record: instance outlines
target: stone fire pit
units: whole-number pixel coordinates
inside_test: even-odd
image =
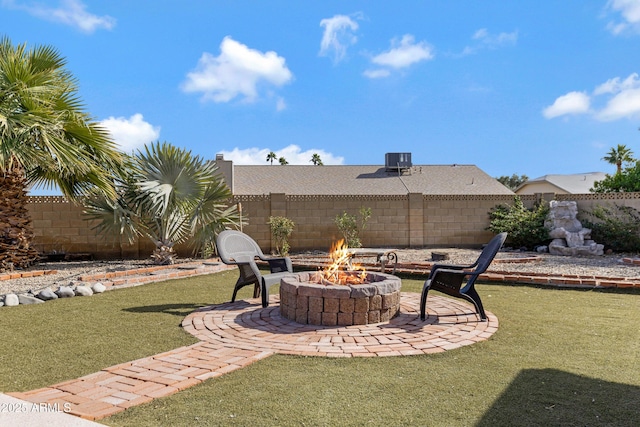
[[[280,290],[280,311],[282,316],[298,323],[328,326],[339,326],[360,325],[387,322],[398,313],[400,304],[400,293],[401,281],[397,276],[381,273],[366,273],[366,284],[346,285],[321,284],[313,283],[318,273],[312,272],[301,272],[281,279]]]

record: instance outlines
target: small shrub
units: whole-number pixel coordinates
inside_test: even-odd
[[[583,226],[592,229],[591,238],[597,242],[604,244],[606,248],[611,249],[617,252],[640,252],[640,212],[632,207],[615,205],[611,206],[596,205],[591,211],[584,211],[582,220]]]
[[[532,249],[539,245],[544,244],[549,238],[549,232],[544,223],[549,211],[548,205],[544,203],[537,204],[534,209],[530,210],[526,208],[519,197],[515,195],[513,205],[504,204],[495,206],[489,213],[490,219],[490,225],[488,229],[497,234],[503,232],[508,232],[507,244],[517,248],[525,247],[528,249]]]
[[[277,216],[270,216],[268,222],[271,232],[276,244],[276,251],[281,256],[287,256],[289,252],[290,248],[288,240],[293,231],[295,225],[293,221],[285,217]]]
[[[366,225],[372,214],[371,208],[361,207],[359,211],[360,220],[354,215],[349,214],[346,212],[336,216],[335,222],[343,236],[348,247],[353,248],[358,248],[363,246],[360,240],[360,234],[366,227]]]

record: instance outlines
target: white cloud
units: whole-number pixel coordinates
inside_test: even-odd
[[[507,46],[513,46],[517,43],[518,37],[518,32],[516,31],[509,33],[503,32],[496,35],[489,33],[486,28],[481,28],[473,34],[472,39],[476,43],[472,46],[466,46],[459,56],[474,54],[483,49],[496,49]]]
[[[507,45],[516,45],[518,38],[518,32],[516,31],[509,33],[502,32],[496,35],[490,34],[487,29],[480,29],[474,34],[472,38],[479,41],[484,45],[490,48],[494,48],[501,47]]]
[[[241,97],[248,102],[254,102],[258,97],[258,91],[261,84],[271,85],[281,87],[292,80],[292,74],[285,64],[285,59],[273,51],[263,53],[255,49],[251,49],[228,36],[223,39],[220,45],[220,56],[215,56],[206,52],[202,54],[194,71],[187,74],[186,79],[181,86],[184,91],[189,93],[193,92],[202,93],[202,101],[211,100],[218,103],[230,101],[237,97]]]
[[[105,29],[109,30],[116,26],[116,19],[108,15],[98,16],[86,11],[86,6],[81,0],[61,0],[58,8],[45,6],[39,3],[20,3],[13,0],[2,0],[2,6],[6,8],[25,11],[35,17],[48,21],[60,23],[77,28],[86,33],[92,33],[98,29]]]
[[[623,21],[610,21],[607,27],[615,36],[631,30],[631,31],[640,32],[640,2],[637,0],[609,0],[606,7],[615,13],[619,13]]]
[[[636,88],[640,86],[637,73],[633,73],[628,77],[621,81],[620,77],[616,77],[598,86],[594,91],[594,95],[609,94],[607,93],[613,94],[630,89]]]
[[[142,147],[146,144],[150,143],[158,139],[160,134],[160,127],[155,127],[144,120],[142,114],[138,113],[133,115],[129,118],[121,117],[116,118],[112,117],[101,121],[100,124],[108,130],[114,140],[119,146],[122,152],[129,153]]]
[[[377,65],[389,67],[397,69],[408,67],[415,63],[426,60],[430,60],[434,58],[432,47],[425,42],[415,43],[415,37],[409,34],[405,34],[400,40],[395,39],[390,42],[392,46],[389,50],[377,55],[372,58],[372,62]]]
[[[609,100],[606,105],[601,111],[597,113],[596,118],[603,121],[611,121],[627,117],[637,117],[640,112],[640,88],[636,88],[632,89],[627,89],[619,93]]]
[[[293,144],[278,150],[274,150],[267,148],[251,148],[245,149],[235,148],[231,151],[220,151],[226,160],[232,160],[235,164],[244,165],[268,165],[267,159],[267,155],[272,151],[276,154],[276,158],[273,163],[273,165],[279,164],[278,159],[283,156],[290,165],[311,165],[312,155],[317,153],[320,157],[324,165],[339,165],[344,163],[344,158],[332,154],[321,149],[310,149],[303,151],[298,145]]]
[[[341,61],[345,57],[348,46],[355,44],[357,40],[355,33],[359,28],[358,23],[348,16],[344,15],[336,15],[331,18],[322,19],[319,26],[324,27],[323,36],[321,42],[319,55],[324,56],[329,56],[333,55],[334,63]]]
[[[544,109],[543,114],[547,119],[569,114],[575,114],[590,113],[594,119],[601,121],[611,121],[625,118],[640,119],[640,79],[638,73],[633,73],[624,79],[619,77],[612,78],[597,86],[591,96],[583,92],[571,92],[556,99],[554,104]],[[591,107],[598,101],[599,108]]]
[[[386,69],[372,69],[368,70],[364,70],[363,75],[367,77],[372,79],[379,78],[384,78],[389,76],[390,75],[390,71]]]
[[[553,104],[542,111],[545,118],[549,119],[564,115],[573,114],[579,114],[588,113],[590,106],[590,98],[585,92],[577,92],[573,91],[557,98]]]

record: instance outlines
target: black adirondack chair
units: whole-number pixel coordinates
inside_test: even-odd
[[[474,264],[466,266],[456,265],[437,264],[432,267],[430,274],[424,284],[420,304],[420,316],[421,320],[425,320],[426,316],[426,304],[428,292],[432,289],[442,292],[448,295],[464,299],[474,304],[477,312],[482,320],[487,319],[480,297],[476,290],[474,285],[478,276],[486,271],[497,253],[504,243],[508,233],[504,232],[497,235],[485,246],[479,257]],[[463,288],[462,286],[465,281],[467,281]]]
[[[267,307],[269,303],[269,287],[275,284],[279,284],[281,278],[293,272],[291,261],[289,257],[269,257],[265,256],[256,242],[249,236],[241,232],[233,230],[225,230],[220,233],[216,240],[217,251],[223,263],[230,265],[237,265],[239,269],[239,277],[235,285],[231,302],[235,301],[238,290],[245,286],[254,285],[254,298],[262,295],[262,306]],[[265,261],[269,264],[271,274],[262,275],[256,263],[256,258]]]

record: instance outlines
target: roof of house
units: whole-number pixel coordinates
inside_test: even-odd
[[[551,174],[542,176],[528,181],[520,185],[516,190],[517,192],[528,185],[532,184],[545,182],[555,186],[564,191],[571,194],[587,194],[591,188],[593,188],[595,182],[605,179],[606,174],[602,172],[586,172],[588,173],[568,174]]]
[[[238,195],[254,195],[274,193],[284,193],[290,195],[402,195],[410,193],[418,193],[432,195],[477,195],[514,194],[509,189],[474,165],[415,165],[401,173],[397,171],[387,171],[384,166],[377,165],[363,166],[328,165],[321,166],[301,165],[234,165],[233,180],[233,194]]]

